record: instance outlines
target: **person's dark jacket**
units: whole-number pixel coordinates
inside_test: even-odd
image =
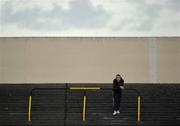
[[[116,78],[113,80],[113,91],[121,91],[121,90],[120,86],[124,86],[124,81],[121,77],[121,80],[118,82]]]

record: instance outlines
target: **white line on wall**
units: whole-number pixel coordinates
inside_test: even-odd
[[[157,43],[156,38],[151,37],[153,38],[148,38],[149,53],[149,82],[152,83],[157,83]]]

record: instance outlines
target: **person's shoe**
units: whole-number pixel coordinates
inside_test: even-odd
[[[114,117],[117,113],[115,110],[113,113]]]
[[[116,111],[117,114],[121,114],[120,113],[119,109],[118,111]]]

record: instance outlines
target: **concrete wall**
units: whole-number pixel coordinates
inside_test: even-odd
[[[38,82],[45,83],[51,82],[56,83],[63,83],[67,82],[78,83],[78,82],[85,83],[106,83],[111,82],[114,77],[116,73],[122,74],[126,82],[135,83],[145,83],[152,82],[150,78],[150,74],[149,42],[149,38],[0,38],[0,47],[2,56],[0,66],[2,70],[0,74],[1,75],[0,80],[1,83],[29,83],[31,82],[40,83]],[[155,38],[156,44],[156,64],[152,64],[151,66],[156,65],[154,73],[150,72],[157,76],[155,82],[160,82],[166,83],[171,82],[176,83],[180,82],[180,38]]]
[[[22,82],[26,82],[26,76],[28,76],[28,73],[26,73],[26,67],[29,67],[26,64],[27,55],[26,54],[26,46],[27,42],[20,38],[15,38],[17,39],[11,38],[5,38],[4,40],[3,38],[2,53],[3,51],[2,63],[3,75],[2,82],[12,83],[11,82],[15,83]]]
[[[4,81],[2,79],[2,70],[3,72],[2,65],[2,55],[3,57],[2,50],[2,44],[3,44],[0,40],[0,82]]]
[[[180,49],[180,39],[172,38],[158,38],[157,43],[158,41],[157,48],[157,65],[158,71],[157,69],[158,82],[180,82]]]

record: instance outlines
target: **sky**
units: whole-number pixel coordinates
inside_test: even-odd
[[[0,37],[7,36],[121,36],[180,36],[180,0],[0,0]]]

